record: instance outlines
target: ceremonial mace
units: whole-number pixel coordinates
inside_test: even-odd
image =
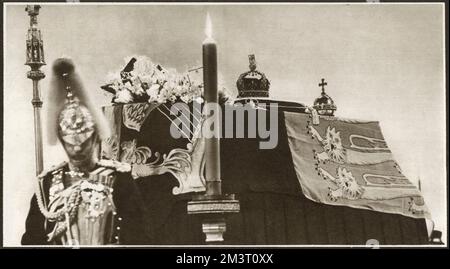
[[[26,44],[26,65],[30,66],[31,70],[27,72],[27,77],[33,81],[33,98],[31,102],[34,110],[34,123],[35,145],[36,175],[39,175],[43,169],[43,150],[42,141],[41,118],[41,110],[42,104],[38,82],[45,77],[45,74],[40,70],[41,66],[45,65],[44,56],[42,36],[40,31],[37,26],[37,16],[39,13],[40,5],[27,5],[25,10],[30,17],[30,27],[28,30]]]

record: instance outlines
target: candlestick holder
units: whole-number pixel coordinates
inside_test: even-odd
[[[187,208],[188,214],[195,214],[200,216],[202,220],[202,229],[206,236],[206,243],[211,244],[224,242],[223,236],[226,231],[226,215],[232,213],[239,213],[240,209],[239,201],[235,199],[235,194],[230,194],[208,195],[194,195],[192,201],[188,202]]]

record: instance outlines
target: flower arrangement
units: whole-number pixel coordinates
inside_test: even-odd
[[[188,72],[184,73],[179,73],[174,69],[167,69],[158,64],[153,63],[150,58],[142,56],[125,59],[128,64],[123,70],[116,72],[109,73],[107,77],[107,83],[101,88],[114,94],[113,103],[153,102],[163,103],[170,102],[172,103],[180,101],[189,103],[195,100],[201,103],[203,102],[202,98],[203,84],[201,80],[190,78]]]

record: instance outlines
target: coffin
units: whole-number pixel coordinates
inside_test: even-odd
[[[223,192],[235,194],[240,203],[240,212],[227,216],[227,230],[224,236],[225,244],[278,245],[341,244],[364,245],[370,240],[384,244],[428,244],[428,238],[425,220],[428,216],[419,192],[401,173],[394,160],[380,160],[382,164],[347,164],[345,160],[350,160],[350,149],[345,152],[347,159],[340,160],[337,153],[324,161],[324,150],[321,154],[320,138],[314,136],[320,135],[323,142],[327,138],[328,132],[339,132],[344,149],[349,142],[372,148],[375,152],[387,153],[381,137],[359,140],[346,141],[347,133],[338,128],[359,128],[364,131],[373,128],[378,135],[377,123],[341,121],[310,114],[300,104],[296,110],[292,104],[279,104],[279,112],[276,119],[278,140],[276,148],[260,150],[261,137],[239,138],[222,138],[220,143],[221,151],[221,175]],[[142,194],[145,211],[146,240],[149,245],[173,244],[205,244],[205,237],[202,231],[200,218],[187,214],[187,202],[191,200],[193,195],[204,192],[203,163],[204,144],[201,139],[183,138],[175,139],[170,134],[170,126],[176,115],[170,115],[168,104],[136,103],[132,104],[107,106],[102,109],[114,128],[113,137],[102,142],[101,151],[102,157],[128,162],[133,165],[133,175]],[[362,191],[353,189],[340,191],[338,179],[344,171],[356,181],[365,174],[356,171],[368,171],[373,175],[380,165],[388,165],[394,170],[380,178],[365,176],[367,182],[361,185]],[[190,121],[195,123],[195,115],[191,115]],[[386,197],[392,193],[396,197]],[[327,129],[326,123],[333,128]],[[194,112],[193,104],[189,108]],[[195,131],[195,124],[190,129]],[[380,158],[386,155],[378,154]]]

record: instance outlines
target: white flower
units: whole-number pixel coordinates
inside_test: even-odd
[[[204,102],[204,99],[200,96],[199,96],[194,99],[197,103],[201,103],[200,104]]]
[[[110,86],[110,87],[114,89],[115,91],[116,92],[120,90],[122,86],[121,87],[121,82],[117,81],[115,81],[111,83]]]
[[[146,74],[139,76],[139,77],[142,83],[147,83],[149,85],[154,84],[156,81],[157,80],[153,81],[153,77],[152,76],[148,74]]]
[[[131,83],[127,81],[126,83],[122,84],[121,90],[126,90],[130,92],[131,94],[134,90],[134,89]]]
[[[133,56],[136,60],[133,70],[127,74],[130,82],[123,83],[120,70],[116,72],[107,74],[108,85],[116,90],[116,97],[114,101],[117,103],[129,103],[134,101],[132,96],[143,96],[148,95],[148,102],[155,102],[164,103],[169,101],[173,102],[180,98],[183,102],[188,103],[194,100],[200,103],[204,101],[201,97],[203,89],[203,82],[201,72],[197,72],[197,76],[191,73],[179,73],[173,68],[165,68],[158,64],[153,63],[149,57],[145,56]],[[124,58],[126,64],[130,61],[131,57]]]
[[[146,93],[145,91],[142,87],[141,83],[135,83],[137,84],[133,84],[133,93],[139,96],[141,96],[145,94]]]
[[[191,100],[190,96],[188,95],[184,95],[179,98],[185,103],[189,103]]]
[[[162,104],[162,103],[166,103],[167,100],[164,98],[164,96],[159,95],[156,100],[156,102]]]
[[[175,102],[177,99],[178,98],[174,95],[171,95],[169,98],[169,99],[171,102]]]
[[[151,58],[149,58],[145,56],[139,56],[141,57],[137,57],[137,59],[134,65],[134,72],[139,75],[147,74],[151,74],[152,73],[154,69],[154,65],[150,59]]]
[[[181,96],[184,92],[185,94],[185,90],[182,86],[178,85],[174,87],[174,94],[178,96]]]
[[[116,93],[115,103],[131,103],[133,100],[133,98],[131,94],[128,90],[121,90]]]
[[[166,89],[165,88],[161,88],[159,93],[156,99],[158,100],[155,100],[159,103],[165,103],[167,101],[168,97],[169,97]]]
[[[166,91],[170,91],[174,89],[174,83],[171,81],[166,81],[168,82],[164,83],[163,87]]]
[[[149,102],[156,101],[158,97],[158,94],[160,86],[159,84],[152,84],[149,89],[146,90],[147,95],[149,96]]]

